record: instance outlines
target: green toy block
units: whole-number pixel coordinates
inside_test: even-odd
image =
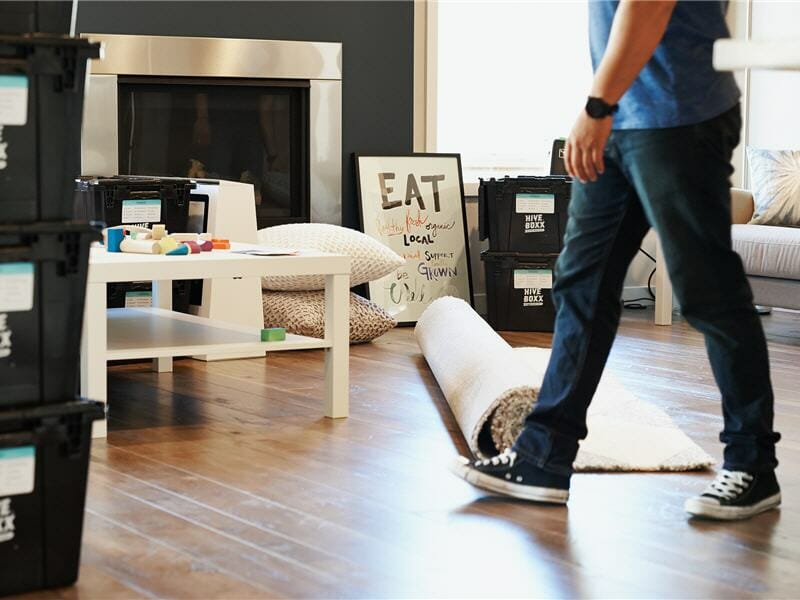
[[[285,341],[286,337],[286,333],[285,328],[266,328],[261,330],[261,342],[270,342]]]

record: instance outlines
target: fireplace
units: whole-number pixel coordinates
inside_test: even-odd
[[[218,79],[119,77],[118,82],[119,122],[118,165],[124,174],[171,176],[238,181],[253,184],[258,228],[293,222],[309,221],[308,119],[308,82],[269,80],[222,82]]]
[[[86,98],[81,171],[86,175],[122,174],[172,176],[238,181],[253,184],[258,227],[309,221],[341,224],[341,44],[331,43],[291,42],[261,40],[84,34],[104,45],[104,58],[93,61]]]

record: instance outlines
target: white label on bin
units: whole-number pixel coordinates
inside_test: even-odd
[[[521,214],[536,213],[551,214],[555,214],[555,195],[544,193],[516,193],[516,213]]]
[[[127,291],[125,295],[125,308],[131,308],[152,307],[152,292],[144,290],[145,291]]]
[[[130,223],[159,223],[161,220],[161,199],[132,199],[132,200],[122,200],[122,215],[121,220],[123,224]]]
[[[0,497],[28,494],[34,492],[35,476],[35,447],[31,445],[9,448],[0,448]],[[2,507],[0,503],[0,524],[3,523]],[[0,536],[4,530],[0,525]]]
[[[22,126],[26,124],[27,120],[28,96],[28,78],[24,75],[0,75],[0,126]]]
[[[514,269],[514,289],[537,288],[552,289],[552,270],[546,269]]]
[[[0,263],[0,312],[9,312],[28,311],[33,308],[34,296],[34,264],[27,262],[15,262],[13,263]]]

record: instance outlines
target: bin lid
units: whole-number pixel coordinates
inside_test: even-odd
[[[513,262],[536,263],[551,263],[555,262],[559,255],[554,253],[542,254],[493,252],[488,250],[481,252],[480,256],[481,260],[487,262]]]
[[[84,415],[87,419],[96,420],[105,418],[106,404],[101,402],[81,399],[67,402],[0,411],[0,424],[20,422],[38,421],[44,419],[72,415]]]
[[[538,184],[547,183],[569,183],[573,182],[571,177],[564,175],[549,175],[537,176],[532,175],[528,176],[517,176],[515,177],[507,176],[500,178],[491,177],[490,179],[479,178],[480,183],[496,182],[505,183],[516,183],[521,184],[540,183]]]
[[[129,175],[117,175],[115,176],[82,176],[76,179],[76,189],[80,190],[84,190],[90,187],[106,188],[127,187],[148,187],[170,185],[177,187],[182,186],[192,189],[197,185],[194,179],[175,177],[145,176]]]
[[[92,49],[91,58],[98,58],[100,55],[101,44],[85,38],[62,35],[42,33],[31,33],[20,35],[0,34],[0,44],[20,46],[44,46],[72,47],[80,49]]]

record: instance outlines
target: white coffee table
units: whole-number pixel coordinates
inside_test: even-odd
[[[107,361],[153,358],[153,368],[159,372],[172,371],[172,357],[200,355],[234,355],[238,353],[322,348],[326,349],[324,414],[331,418],[348,417],[349,391],[349,313],[350,257],[308,251],[296,256],[252,256],[231,252],[255,246],[234,243],[230,251],[215,251],[186,256],[149,255],[107,252],[102,248],[92,248],[90,256],[81,355],[81,396],[107,402]],[[283,342],[260,342],[260,330],[172,311],[172,280],[259,277],[266,275],[316,275],[325,275],[325,336],[321,339],[288,334]],[[107,308],[107,283],[153,280],[153,308]],[[106,424],[96,421],[93,437],[106,437]]]

